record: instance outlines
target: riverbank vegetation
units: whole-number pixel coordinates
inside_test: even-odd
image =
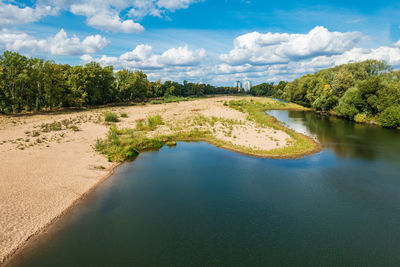
[[[95,145],[95,149],[106,156],[111,162],[120,162],[133,158],[143,151],[150,150],[156,150],[166,145],[176,144],[176,141],[205,141],[220,147],[253,156],[279,158],[295,158],[310,154],[319,151],[320,145],[311,138],[295,132],[283,126],[274,118],[265,114],[265,110],[274,109],[286,109],[305,110],[306,108],[290,103],[284,103],[274,100],[270,100],[262,102],[246,99],[226,101],[222,104],[246,114],[246,121],[223,118],[224,117],[209,117],[199,114],[195,115],[182,121],[173,121],[165,122],[159,114],[153,116],[149,116],[146,120],[140,120],[136,122],[136,127],[120,129],[115,125],[111,126],[105,139],[98,139]],[[259,133],[265,133],[265,129],[271,129],[276,134],[283,132],[287,134],[288,138],[285,142],[285,146],[280,145],[279,140],[274,139],[274,135],[268,136],[262,135],[269,140],[276,143],[276,148],[265,150],[249,146],[237,145],[228,140],[236,140],[235,130],[239,129],[243,132],[247,132],[249,123],[256,126]],[[162,131],[158,131],[160,127],[164,127]]]
[[[161,82],[149,82],[145,73],[138,71],[134,72],[125,69],[115,72],[112,66],[103,67],[94,62],[81,66],[72,66],[65,64],[57,64],[53,61],[45,61],[39,58],[29,58],[15,52],[5,51],[0,57],[0,113],[18,113],[24,111],[31,111],[52,110],[64,107],[83,107],[117,103],[143,102],[153,99],[154,103],[176,102],[190,100],[189,96],[197,97],[205,95],[224,94],[232,94],[238,91],[233,87],[217,87],[207,84],[197,84],[184,81],[183,84],[171,81]]]
[[[329,112],[348,119],[361,123],[376,123],[385,127],[400,127],[400,71],[394,71],[390,66],[383,62],[375,60],[368,60],[363,62],[347,64],[319,71],[314,74],[307,74],[291,82],[281,82],[277,85],[266,83],[255,86],[251,90],[251,94],[258,96],[269,96],[279,98],[291,102],[297,103],[317,111],[325,112]]]

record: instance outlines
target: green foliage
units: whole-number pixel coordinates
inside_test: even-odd
[[[153,116],[149,116],[147,119],[147,121],[141,120],[137,121],[136,127],[135,130],[138,131],[152,131],[156,129],[158,125],[164,125],[164,123],[161,116],[160,115],[157,115]]]
[[[342,98],[340,99],[339,104],[337,108],[337,113],[338,115],[346,118],[353,119],[356,114],[360,113],[362,108],[364,105],[364,101],[363,101],[361,93],[359,89],[353,87],[346,91],[346,92]]]
[[[154,116],[150,116],[147,118],[148,124],[150,130],[154,130],[158,125],[162,125],[164,124],[161,116],[160,115],[156,115]]]
[[[18,113],[24,111],[34,111],[58,109],[65,107],[81,107],[119,102],[129,102],[134,101],[143,102],[150,98],[166,96],[162,103],[185,101],[190,96],[198,96],[218,94],[227,94],[238,93],[233,87],[217,87],[210,85],[185,82],[181,84],[167,80],[163,85],[160,81],[154,82],[149,82],[146,75],[140,71],[121,70],[115,73],[111,66],[102,67],[99,63],[93,62],[89,63],[84,66],[73,66],[57,64],[52,61],[46,61],[36,58],[28,58],[12,51],[5,51],[0,57],[0,113]]]
[[[307,74],[289,83],[282,82],[277,85],[264,83],[253,87],[250,93],[257,96],[269,96],[300,104],[307,107],[311,107],[315,110],[324,112],[333,111],[338,115],[355,121],[357,113],[358,114],[365,114],[366,118],[363,115],[357,116],[359,122],[369,118],[376,118],[383,111],[389,107],[395,105],[400,105],[400,71],[393,71],[391,67],[384,62],[375,60],[365,60],[367,61],[347,64],[319,71],[314,74]]]
[[[390,128],[400,127],[400,106],[398,105],[389,107],[387,109],[386,108],[379,118],[379,124],[385,127],[392,127]]]
[[[129,117],[128,116],[127,113],[122,113],[121,112],[120,117],[125,118]]]
[[[140,152],[148,150],[158,150],[166,144],[170,146],[176,145],[175,140],[183,140],[193,138],[199,138],[205,135],[200,130],[195,131],[195,130],[184,133],[178,133],[173,135],[151,138],[146,137],[144,133],[135,131],[132,129],[119,129],[114,125],[112,125],[109,130],[106,140],[97,139],[95,146],[95,150],[107,156],[109,161],[114,162],[119,162],[136,157]]]
[[[110,111],[106,111],[108,112],[105,112],[104,117],[106,122],[118,122],[118,118],[117,114],[114,113]]]
[[[360,114],[355,115],[354,120],[355,122],[360,123],[365,123],[369,121],[368,118],[367,114],[363,113],[358,113]]]

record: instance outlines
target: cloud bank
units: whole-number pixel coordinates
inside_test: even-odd
[[[178,9],[183,9],[187,8],[192,4],[201,0],[41,0],[33,1],[32,7],[14,3],[7,3],[3,0],[0,1],[0,25],[7,25],[26,24],[38,21],[45,16],[56,15],[63,10],[68,11],[75,15],[85,16],[87,25],[94,28],[106,31],[128,33],[140,33],[144,31],[144,27],[136,21],[146,16],[155,16],[160,17],[167,12],[173,12]]]
[[[12,32],[8,30],[4,29],[0,31],[0,49],[24,52],[31,54],[34,53],[49,53],[56,56],[64,55],[73,56],[79,56],[85,54],[97,53],[110,43],[107,39],[99,35],[91,35],[82,40],[76,36],[68,37],[67,33],[62,29],[54,36],[44,39],[37,39],[25,33]]]

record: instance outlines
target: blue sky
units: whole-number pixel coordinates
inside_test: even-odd
[[[14,50],[29,56],[37,56],[73,65],[96,61],[104,65],[112,65],[117,69],[123,68],[140,69],[147,73],[150,80],[169,79],[180,81],[207,82],[219,85],[230,85],[237,79],[249,79],[256,83],[268,81],[290,80],[303,74],[334,65],[374,58],[386,61],[396,67],[400,65],[400,2],[391,0],[371,1],[340,0],[332,1],[305,0],[301,2],[297,1],[225,0],[96,0],[38,0],[34,1],[0,1],[0,50]]]

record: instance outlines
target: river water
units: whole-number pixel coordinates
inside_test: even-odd
[[[313,113],[293,111],[272,111],[268,112],[290,127],[313,136],[320,141],[324,148],[320,153],[295,160],[264,159],[249,157],[215,147],[204,142],[192,143],[179,142],[176,148],[165,147],[158,151],[141,153],[135,161],[124,164],[116,169],[116,173],[101,185],[75,208],[61,219],[10,262],[10,266],[268,266],[355,266],[400,265],[400,132],[369,125],[361,125],[331,117],[321,117]]]

